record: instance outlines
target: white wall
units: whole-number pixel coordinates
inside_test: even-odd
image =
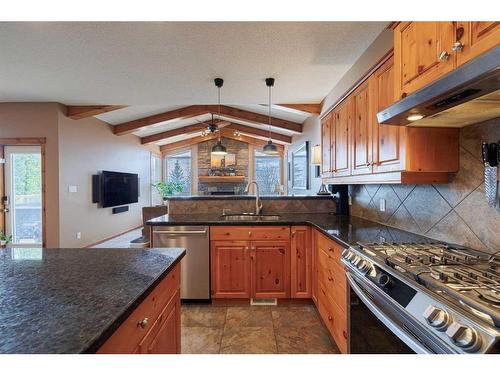
[[[61,109],[58,114],[59,128],[59,171],[60,247],[80,247],[88,245],[131,229],[142,224],[141,214],[142,206],[150,206],[150,160],[151,150],[158,151],[154,148],[148,148],[140,144],[139,138],[134,135],[117,136],[113,134],[111,126],[95,118],[72,120],[65,116]],[[91,176],[102,170],[107,170],[131,173],[138,173],[140,180],[140,195],[138,203],[130,204],[128,213],[112,214],[112,208],[101,208],[91,202]],[[68,191],[69,185],[76,185],[78,190],[75,194]],[[76,232],[81,232],[81,239],[76,238]]]
[[[312,160],[312,147],[321,143],[321,135],[319,117],[318,115],[312,115],[306,119],[303,125],[303,133],[292,136],[292,144],[288,147],[287,154],[287,162],[291,160],[291,154],[305,142],[309,141],[310,160]],[[294,194],[297,195],[313,195],[317,193],[321,185],[321,178],[315,178],[315,169],[313,165],[310,165],[309,170],[310,179],[309,180],[309,190],[298,189],[294,190],[291,185],[291,180],[288,181],[288,195]],[[287,165],[285,162],[285,170],[289,170]]]

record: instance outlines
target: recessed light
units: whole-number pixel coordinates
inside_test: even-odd
[[[412,122],[415,121],[421,120],[424,116],[420,114],[412,114],[407,117],[407,120]]]

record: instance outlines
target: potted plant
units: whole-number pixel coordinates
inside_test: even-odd
[[[0,230],[0,248],[5,248],[11,241],[12,240],[12,236],[11,235],[7,236],[4,232]]]
[[[152,185],[157,189],[158,193],[162,196],[164,202],[171,196],[177,193],[181,193],[183,191],[183,187],[182,183],[178,182],[159,182],[159,183]]]

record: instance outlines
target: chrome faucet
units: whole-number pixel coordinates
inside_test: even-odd
[[[248,193],[251,185],[254,184],[256,188],[256,193],[255,210],[255,214],[258,215],[261,213],[262,207],[263,206],[260,198],[259,189],[258,183],[254,180],[248,183],[245,189],[245,192]]]

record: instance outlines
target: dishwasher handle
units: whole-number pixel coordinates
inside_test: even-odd
[[[159,230],[153,230],[153,234],[159,234],[178,235],[183,235],[200,234],[205,235],[207,234],[207,230]]]

